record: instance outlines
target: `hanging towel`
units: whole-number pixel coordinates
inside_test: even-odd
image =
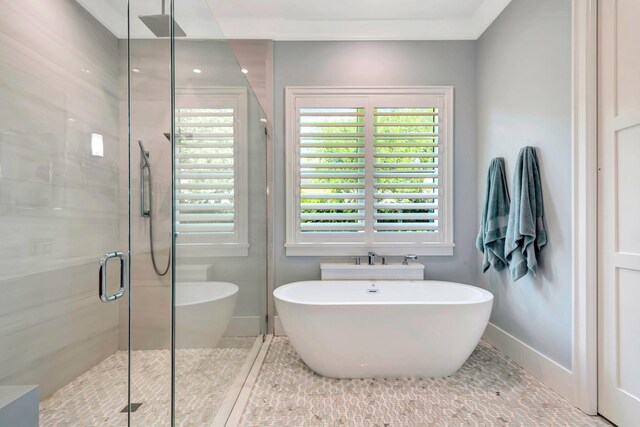
[[[529,271],[535,276],[537,271],[537,255],[540,250],[547,242],[544,215],[543,198],[537,156],[535,148],[529,146],[521,149],[518,156],[513,182],[513,202],[510,210],[505,243],[505,253],[512,280],[517,281]]]
[[[482,265],[484,273],[492,266],[498,271],[502,270],[508,265],[505,256],[505,239],[509,215],[510,201],[503,158],[494,158],[490,164],[487,179],[484,205],[481,217],[480,227],[475,246],[484,254]]]

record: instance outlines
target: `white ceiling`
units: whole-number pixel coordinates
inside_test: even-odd
[[[190,38],[223,38],[250,39],[297,40],[446,40],[477,39],[512,0],[174,0],[177,21]],[[126,0],[76,0],[101,22],[120,38],[126,37]],[[131,0],[131,16],[159,14],[161,9],[161,0]],[[131,29],[133,38],[152,38],[152,33],[137,19],[133,19]]]

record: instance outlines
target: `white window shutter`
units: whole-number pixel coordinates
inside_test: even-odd
[[[451,255],[453,251],[452,181],[453,89],[448,87],[375,88],[287,88],[286,118],[287,142],[287,255],[358,255],[372,249],[388,255],[399,255],[413,252],[423,255]]]
[[[181,108],[176,111],[176,181],[177,216],[176,229],[179,233],[234,233],[236,212],[235,197],[235,163],[236,140],[234,129],[235,123],[235,108]]]
[[[303,108],[299,110],[299,189],[300,232],[305,233],[330,232],[362,232],[364,228],[365,193],[364,188],[365,170],[364,155],[364,108]]]
[[[374,200],[374,231],[379,232],[423,232],[438,233],[439,142],[438,109],[426,106],[422,108],[374,108]]]

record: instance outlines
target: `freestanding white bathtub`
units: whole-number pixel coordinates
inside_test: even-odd
[[[224,333],[232,317],[237,301],[238,286],[234,284],[225,282],[177,282],[176,287],[176,348],[214,348]]]
[[[455,373],[469,357],[478,343],[486,327],[492,307],[493,294],[483,289],[456,283],[436,281],[304,281],[281,286],[274,291],[276,307],[285,331],[292,345],[306,364],[321,376],[340,378],[444,377]]]

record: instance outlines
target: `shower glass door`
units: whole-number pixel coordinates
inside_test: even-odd
[[[170,425],[171,379],[171,271],[164,274],[171,244],[171,146],[164,133],[171,131],[170,36],[145,42],[156,34],[141,18],[162,14],[161,3],[138,0],[26,0],[1,2],[0,29],[0,206],[0,394],[4,401],[38,386],[40,403],[40,425]],[[0,426],[25,422],[26,413],[17,421],[7,421],[0,410]],[[157,270],[152,267],[151,226]],[[158,31],[166,17],[160,16],[152,26]]]
[[[131,258],[131,282],[128,305],[121,319],[123,331],[128,329],[128,344],[120,343],[129,349],[130,426],[171,426],[172,376],[172,263],[171,259],[172,227],[172,203],[171,88],[171,1],[129,0],[129,26],[130,34],[128,49],[120,48],[121,54],[129,54],[128,67],[121,71],[129,74],[129,97],[120,97],[129,100],[129,136],[128,183],[122,183],[123,188],[128,184],[130,201],[128,215]],[[120,127],[126,132],[128,127]]]
[[[183,30],[183,36],[174,38],[174,195],[175,241],[174,320],[175,324],[174,377],[175,425],[224,425],[233,410],[240,390],[262,344],[266,328],[267,229],[267,118],[265,114],[268,43],[259,40],[233,45],[223,37],[207,0],[176,0],[175,21]],[[250,54],[247,63],[240,65],[234,47]]]

